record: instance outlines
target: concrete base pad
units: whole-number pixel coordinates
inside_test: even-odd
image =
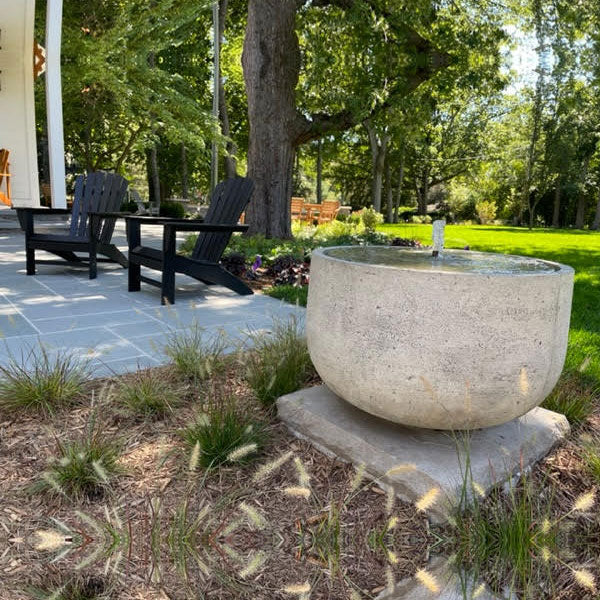
[[[364,464],[370,476],[380,480],[384,487],[391,484],[400,498],[413,503],[433,488],[439,489],[438,501],[428,512],[434,521],[442,522],[451,507],[458,504],[463,484],[465,466],[469,460],[472,481],[476,492],[487,491],[496,484],[506,481],[517,472],[534,464],[548,453],[571,430],[564,416],[538,407],[522,417],[500,426],[469,432],[455,432],[408,428],[379,419],[354,407],[337,396],[324,385],[299,391],[280,398],[277,403],[279,416],[294,433],[309,440],[322,450],[358,465]]]

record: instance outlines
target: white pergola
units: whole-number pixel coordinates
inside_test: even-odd
[[[13,206],[40,206],[36,134],[33,61],[35,0],[0,0],[0,147],[10,150],[10,162]],[[66,208],[65,170],[60,57],[62,20],[62,0],[47,0],[46,42],[46,94],[50,175],[53,207]]]

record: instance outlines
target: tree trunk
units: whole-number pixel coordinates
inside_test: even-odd
[[[429,189],[430,185],[429,176],[429,166],[426,164],[422,179],[419,197],[418,198],[418,214],[422,216],[427,215],[427,209],[429,197]]]
[[[150,150],[150,178],[152,189],[153,201],[159,205],[161,201],[161,196],[160,177],[158,165],[158,157],[157,148],[155,144]]]
[[[379,137],[370,120],[366,120],[364,124],[368,133],[372,158],[372,204],[375,211],[381,213],[382,209],[382,202],[383,180],[387,153],[387,149],[389,141],[389,136],[384,134],[383,136]]]
[[[182,198],[188,199],[189,195],[188,163],[187,154],[185,144],[182,143],[181,146],[182,173]]]
[[[400,164],[398,182],[397,192],[395,197],[394,208],[393,223],[398,223],[399,216],[398,211],[401,204],[402,194],[404,181],[405,163],[405,145],[404,140],[402,143],[400,159]]]
[[[585,158],[584,163],[580,172],[580,184],[578,192],[577,207],[575,225],[576,229],[583,229],[585,224],[586,208],[586,199],[583,188],[587,177],[591,156]]]
[[[555,193],[554,200],[553,211],[552,228],[559,228],[560,224],[560,218],[561,196],[561,182],[559,178],[555,184]]]
[[[317,203],[322,203],[323,198],[322,189],[322,170],[323,166],[322,161],[322,147],[323,143],[321,138],[318,141],[317,165],[316,184],[316,195]]]
[[[227,152],[224,158],[226,178],[234,178],[237,174],[237,161],[235,157],[237,149],[234,143],[230,138],[231,134],[226,93],[223,80],[221,68],[219,70],[219,111],[222,133],[228,140],[226,147]],[[220,0],[219,5],[219,28],[220,42],[219,47],[222,48],[228,8],[228,0]]]
[[[529,205],[529,228],[531,231],[534,227],[535,212],[537,205],[537,201],[531,201],[531,199],[530,198]]]
[[[585,224],[586,199],[584,193],[583,195],[580,191],[578,195],[577,206],[575,224],[575,228],[579,229],[583,229]]]
[[[393,200],[394,196],[393,191],[391,166],[389,158],[386,160],[385,175],[385,186],[386,208],[386,223],[393,223]]]
[[[295,28],[296,0],[248,0],[248,19],[242,61],[248,101],[250,136],[248,155],[248,175],[254,181],[255,189],[252,200],[246,213],[246,222],[249,226],[248,234],[262,233],[268,237],[291,238],[290,200],[292,193],[293,170],[298,121],[295,103],[295,93],[300,71],[300,50]]]
[[[600,195],[599,193],[597,203],[594,221],[592,226],[591,229],[597,231],[600,227]]]

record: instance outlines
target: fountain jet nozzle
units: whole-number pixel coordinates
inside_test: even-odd
[[[442,252],[444,248],[445,238],[445,232],[446,220],[437,220],[433,222],[433,232],[432,236],[433,242],[433,249],[432,254],[433,258],[438,258]]]

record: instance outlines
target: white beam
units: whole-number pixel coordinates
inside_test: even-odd
[[[56,208],[66,208],[65,160],[61,72],[61,52],[63,0],[47,0],[46,41],[46,98],[50,177],[52,201],[52,206]]]
[[[33,69],[33,49],[35,4],[34,0],[25,0],[18,2],[11,0],[0,0],[0,90],[0,147],[9,149],[12,195],[13,206],[39,206],[39,195],[34,92]],[[4,184],[1,191],[6,191]]]

